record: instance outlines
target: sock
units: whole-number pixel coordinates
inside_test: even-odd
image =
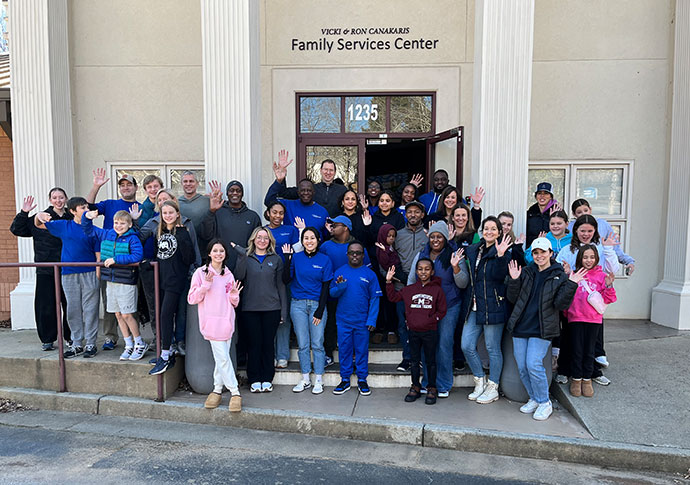
[[[169,357],[171,353],[171,350],[167,349],[169,350],[162,350],[161,352],[161,356],[163,359],[164,360],[169,360]]]
[[[324,376],[320,375],[316,375],[315,380],[316,383],[322,383],[322,377]]]
[[[124,337],[125,345],[128,348],[132,348],[133,346],[133,339],[130,335],[129,337]]]
[[[143,346],[144,345],[144,341],[142,337],[140,336],[138,336],[134,338],[135,343],[139,346]]]
[[[301,375],[303,376],[303,382],[310,382],[310,375],[309,373],[305,373]]]

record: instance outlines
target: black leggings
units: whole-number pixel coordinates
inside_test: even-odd
[[[274,341],[277,329],[280,322],[281,310],[272,311],[246,311],[242,313],[244,330],[247,337],[247,376],[250,383],[259,382],[272,382],[275,372],[274,364],[275,352]]]
[[[416,386],[420,386],[420,368],[421,350],[424,349],[425,365],[427,370],[428,388],[436,388],[437,369],[436,360],[436,353],[438,342],[438,330],[431,330],[423,332],[418,332],[410,330],[408,333],[411,361],[411,370],[412,384]]]
[[[571,362],[571,377],[578,379],[589,379],[593,377],[596,340],[601,324],[596,323],[578,322],[570,322]]]
[[[161,300],[160,320],[161,334],[161,347],[163,350],[167,350],[171,349],[174,324],[175,320],[175,315],[177,311],[181,294],[173,291],[165,291],[161,290],[162,297]]]
[[[54,278],[53,274],[36,274],[36,279],[34,305],[36,325],[38,336],[42,343],[54,343],[57,339],[57,321]],[[65,341],[71,340],[71,332],[68,325],[66,310],[66,301],[64,290],[61,290],[61,297],[63,336]]]

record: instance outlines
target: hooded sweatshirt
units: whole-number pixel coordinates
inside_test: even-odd
[[[227,244],[233,242],[239,246],[246,247],[249,239],[254,229],[261,226],[261,222],[258,214],[248,208],[244,201],[239,208],[233,208],[226,202],[214,213],[209,210],[202,222],[201,229],[201,236],[204,240],[209,241],[214,238],[219,238]],[[230,270],[234,272],[238,254],[234,251],[229,251],[226,263]]]
[[[198,304],[198,312],[199,328],[202,335],[206,340],[223,341],[230,340],[234,332],[235,324],[235,309],[239,303],[239,292],[231,290],[235,280],[233,274],[224,266],[222,276],[212,266],[208,265],[197,269],[193,275],[189,292],[187,298],[188,304]],[[206,271],[215,275],[212,281],[206,281]]]
[[[403,301],[405,305],[405,314],[408,328],[413,331],[419,332],[423,332],[437,329],[438,321],[444,317],[447,311],[447,307],[445,295],[441,285],[441,279],[433,275],[429,282],[425,285],[418,281],[396,292],[392,283],[386,283],[386,292],[389,300],[393,302]]]
[[[601,324],[603,320],[603,315],[598,312],[587,300],[589,293],[585,287],[585,280],[592,291],[598,291],[602,295],[604,302],[608,304],[616,301],[616,293],[613,287],[607,288],[605,284],[606,275],[599,265],[597,265],[587,272],[583,280],[579,282],[572,304],[565,312],[568,322],[579,322],[596,323]]]
[[[376,253],[380,268],[387,271],[392,266],[396,266],[396,269],[399,268],[401,263],[400,258],[393,246],[389,246],[387,242],[388,234],[390,230],[395,231],[397,237],[397,230],[390,224],[383,224],[378,232],[377,238],[377,242],[384,246],[385,249],[376,248]]]

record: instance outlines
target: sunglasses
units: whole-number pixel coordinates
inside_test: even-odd
[[[357,256],[361,255],[365,252],[361,251],[348,251],[347,253],[348,255]]]

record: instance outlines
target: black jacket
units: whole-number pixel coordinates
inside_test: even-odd
[[[537,203],[535,203],[527,210],[526,231],[526,238],[525,247],[529,248],[533,240],[537,238],[542,231],[548,233],[550,230],[549,222],[550,216],[550,210],[542,213]]]
[[[544,270],[546,273],[540,296],[541,302],[539,310],[541,338],[546,339],[554,338],[560,335],[559,311],[567,309],[573,300],[578,285],[570,280],[559,263],[553,262],[551,266]],[[528,303],[531,294],[537,268],[536,264],[532,263],[522,269],[522,273],[518,279],[514,280],[507,276],[507,297],[510,302],[514,303],[514,307],[507,325],[507,330],[512,333]]]
[[[477,308],[476,313],[477,317],[476,321],[478,325],[504,324],[508,317],[508,305],[505,297],[506,293],[505,279],[508,274],[508,264],[511,258],[508,250],[501,258],[497,254],[495,244],[485,251],[477,268],[476,264],[480,248],[485,244],[483,240],[466,248],[465,253],[470,276],[470,283],[466,290],[462,293],[463,297],[461,312],[461,317],[465,322],[472,309],[473,296],[476,300]]]
[[[192,240],[188,230],[183,227],[177,227],[174,234],[164,231],[160,238],[156,238],[156,259],[159,263],[160,285],[163,290],[178,293],[182,293],[186,284],[190,265],[194,262],[195,258],[194,248]]]
[[[21,210],[15,217],[11,224],[10,231],[17,237],[33,237],[34,262],[57,262],[61,261],[61,251],[62,243],[60,239],[54,236],[47,230],[37,228],[34,223],[34,217]],[[72,216],[66,209],[63,216],[59,216],[54,210],[51,205],[45,211],[51,215],[53,220],[72,220]],[[53,269],[49,267],[44,268],[36,268],[36,274],[53,275]]]

